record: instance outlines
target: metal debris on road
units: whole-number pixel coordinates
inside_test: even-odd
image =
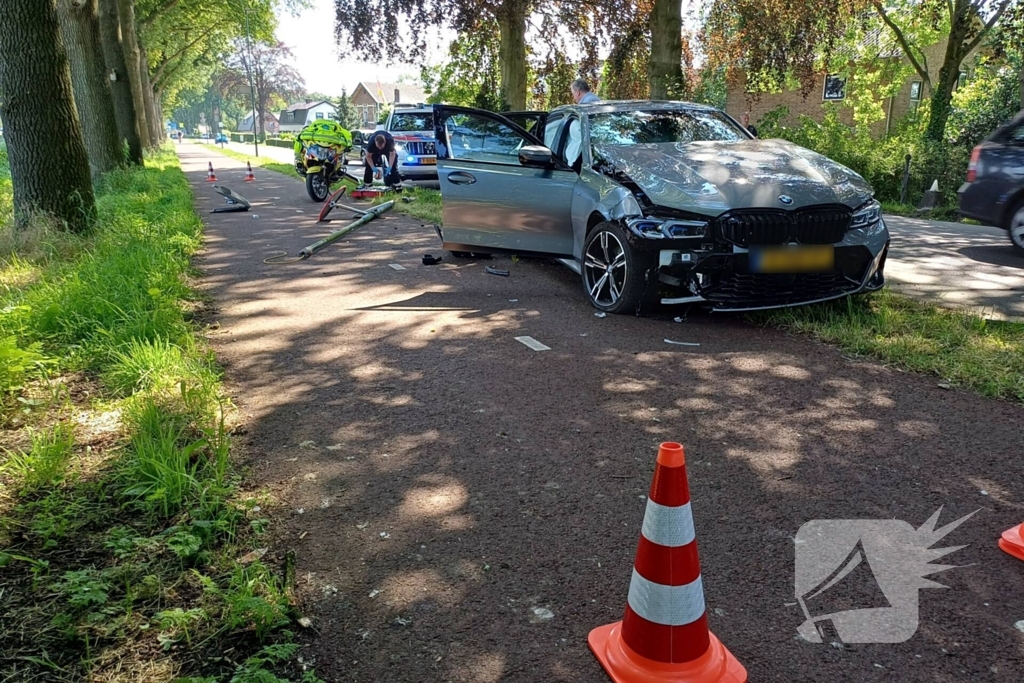
[[[664,342],[668,344],[685,346],[698,347],[700,346],[700,343],[684,342],[676,341],[665,338]]]
[[[529,336],[519,336],[514,339],[525,345],[535,351],[543,351],[550,350],[550,347],[549,347]]]
[[[406,270],[406,268],[400,264],[394,263],[390,264],[389,263],[389,267],[393,269],[393,270],[400,271]]]
[[[510,276],[510,270],[499,269],[488,266],[484,268],[486,273],[506,277]]]
[[[373,589],[369,594],[369,598],[374,598],[379,595],[382,591],[378,589]]]

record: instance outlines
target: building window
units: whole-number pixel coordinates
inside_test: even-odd
[[[964,71],[960,71],[958,77],[957,83],[955,89],[963,87],[966,83],[968,78],[968,74]]]
[[[316,119],[319,120],[323,119],[325,117],[324,116],[323,112],[316,112]]]
[[[828,101],[837,101],[845,99],[845,95],[846,79],[838,74],[829,74],[825,76],[823,91],[823,100]]]
[[[922,96],[922,92],[923,82],[918,80],[919,81],[912,81],[910,88],[910,100],[913,102],[919,102]]]

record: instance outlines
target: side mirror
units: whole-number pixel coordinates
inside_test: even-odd
[[[519,151],[519,161],[521,165],[530,167],[551,168],[554,166],[554,159],[552,151],[544,146],[536,145],[523,146]]]

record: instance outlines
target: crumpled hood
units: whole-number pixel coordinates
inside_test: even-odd
[[[774,208],[793,209],[816,204],[841,203],[855,209],[871,196],[870,186],[855,172],[821,155],[784,140],[740,140],[600,146],[599,153],[632,179],[647,195],[652,204],[709,215],[716,215],[731,209],[746,208]],[[789,205],[779,200],[780,195],[793,199]]]

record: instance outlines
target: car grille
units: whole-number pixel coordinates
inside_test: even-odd
[[[782,306],[830,298],[855,291],[861,284],[872,259],[871,252],[864,246],[836,248],[835,253],[835,271],[822,273],[780,274],[748,273],[746,266],[746,254],[739,254],[731,259],[734,269],[729,269],[725,263],[718,262],[713,272],[709,273],[700,293],[718,309]]]
[[[408,154],[417,155],[435,155],[436,153],[435,143],[432,141],[412,141],[404,143],[405,150]]]
[[[752,245],[775,245],[795,242],[801,244],[833,244],[841,241],[851,222],[852,213],[847,207],[813,207],[790,212],[774,210],[746,210],[730,212],[718,218],[717,223],[722,238],[738,246],[745,248]]]

